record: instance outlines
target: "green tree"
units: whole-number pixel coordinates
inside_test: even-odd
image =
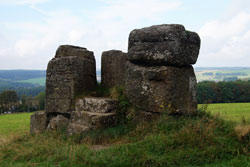
[[[12,90],[8,90],[6,91],[2,91],[4,92],[0,93],[0,104],[5,105],[7,105],[11,103],[15,103],[18,102],[18,96],[16,92]]]
[[[209,102],[210,103],[226,103],[245,102],[250,102],[250,81],[237,81],[227,82],[223,81],[223,82],[204,81],[197,84],[197,95],[198,103],[200,103],[200,104]]]
[[[41,92],[34,98],[38,100],[39,104],[39,108],[40,110],[44,110],[45,108],[45,92]]]

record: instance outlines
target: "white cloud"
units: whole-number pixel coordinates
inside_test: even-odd
[[[250,66],[250,11],[229,10],[232,11],[238,11],[231,17],[227,17],[209,22],[202,27],[199,32],[200,36],[201,36],[202,44],[200,56],[197,66]]]
[[[36,68],[45,69],[48,62],[53,56],[58,46],[62,44],[71,44],[85,47],[94,52],[97,60],[97,68],[100,68],[101,53],[106,50],[117,49],[127,51],[128,36],[130,31],[136,28],[147,26],[142,23],[145,18],[149,23],[172,10],[178,9],[181,4],[180,1],[150,0],[108,0],[106,5],[97,11],[84,11],[84,14],[88,13],[88,17],[74,13],[74,11],[64,10],[50,12],[42,10],[38,8],[33,8],[37,11],[43,14],[43,20],[34,22],[13,22],[3,24],[8,28],[18,27],[18,30],[22,32],[21,37],[15,40],[4,52],[0,48],[0,57],[6,57],[0,63],[1,68]],[[11,59],[19,60],[23,63],[13,63],[8,65],[7,61],[11,61]],[[5,56],[9,54],[9,59]]]
[[[142,19],[144,18],[151,19],[155,19],[157,15],[158,16],[171,10],[175,10],[179,8],[181,6],[181,2],[179,0],[177,1],[173,1],[153,0],[125,0],[127,1],[121,0],[107,0],[109,1],[105,1],[108,5],[109,6],[103,8],[100,12],[96,15],[98,19],[104,20],[111,19],[116,20],[120,20],[124,21],[125,20],[131,22],[138,21],[138,19]]]

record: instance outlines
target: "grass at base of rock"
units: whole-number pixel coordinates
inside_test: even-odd
[[[203,166],[212,167],[245,167],[250,166],[250,136],[246,136],[245,140],[239,140],[234,129],[234,124],[209,115],[202,111],[196,117],[188,117],[182,116],[178,117],[163,115],[157,120],[149,122],[144,122],[137,124],[132,124],[96,131],[82,135],[72,137],[68,137],[60,133],[48,133],[37,135],[24,135],[17,137],[6,143],[0,145],[0,167],[8,166],[19,167],[39,166],[82,167],[94,166],[109,167],[127,166],[150,167],[158,166],[185,167]],[[102,145],[104,149],[92,149],[97,145]]]

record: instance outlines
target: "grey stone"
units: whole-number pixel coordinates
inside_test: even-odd
[[[30,133],[32,134],[41,133],[45,132],[47,125],[47,120],[46,113],[44,112],[38,111],[31,115],[30,120]]]
[[[95,112],[79,111],[75,111],[71,113],[71,116],[70,123],[82,125],[89,127],[91,129],[100,129],[108,127],[112,127],[115,123],[116,119],[116,113],[99,113]]]
[[[93,60],[95,60],[93,56],[93,52],[89,51],[85,48],[77,46],[67,45],[63,45],[59,46],[59,47],[56,52],[55,58],[72,57],[76,57],[88,59]]]
[[[199,52],[200,46],[200,38],[198,34],[194,32],[192,32],[185,30],[184,26],[175,24],[165,24],[161,25],[153,26],[140,29],[136,29],[131,32],[129,36],[128,56],[129,60],[133,62],[138,64],[159,65],[172,65],[179,66],[195,64],[197,60]]]
[[[69,118],[66,117],[62,115],[58,115],[54,117],[50,120],[50,121],[47,128],[49,130],[65,130],[68,126],[69,122]]]
[[[73,111],[70,115],[70,123],[67,129],[68,136],[69,135],[78,134],[90,131],[90,130],[103,129],[101,128],[111,127],[115,125],[116,123],[116,111],[118,107],[118,102],[119,101],[108,98],[86,97],[85,98],[76,100],[76,111]]]
[[[125,82],[125,69],[126,65],[125,65],[128,58],[127,53],[123,53],[122,51],[116,50],[112,50],[110,51],[106,51],[102,53],[101,66],[101,81],[104,86],[108,88],[111,88],[115,86],[124,86]]]
[[[90,97],[86,97],[82,99],[78,99],[76,102],[76,111],[82,111],[97,112],[101,113],[116,112],[116,111],[118,107],[118,101],[113,99],[107,98]]]
[[[196,84],[196,79],[193,68],[192,66],[179,67],[167,66],[151,66],[153,67],[135,65],[135,64],[128,62],[127,65],[127,69],[126,82],[125,86],[127,95],[132,104],[133,104],[140,109],[149,112],[163,112],[168,108],[170,113],[175,113],[190,114],[197,110]]]
[[[58,48],[56,55],[49,63],[47,68],[46,83],[46,112],[63,113],[72,112],[74,109],[74,100],[79,94],[83,94],[84,92],[93,90],[96,86],[96,69],[95,60],[93,52],[87,51],[87,49],[68,45],[63,45]]]

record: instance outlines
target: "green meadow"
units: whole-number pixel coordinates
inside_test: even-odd
[[[103,130],[99,130],[73,137],[66,136],[60,132],[53,132],[35,135],[29,135],[29,118],[31,113],[4,115],[0,115],[0,148],[0,167],[31,167],[35,166],[44,167],[134,167],[237,167],[250,167],[250,137],[249,133],[242,136],[242,132],[245,132],[246,127],[250,128],[249,124],[242,125],[242,116],[249,120],[249,109],[250,103],[240,103],[238,104],[209,104],[205,113],[206,106],[199,105],[199,112],[194,116],[169,116],[165,114],[152,121],[138,121]],[[239,125],[238,132],[234,128]]]
[[[28,132],[30,123],[30,115],[33,113],[22,113],[18,114],[14,114],[0,115],[0,136],[6,136],[14,134],[21,134],[27,132]]]
[[[250,122],[250,103],[219,103],[217,104],[208,104],[207,107],[207,112],[211,112],[212,115],[216,115],[227,121],[232,121],[238,123],[242,123],[240,122],[245,121]],[[197,107],[200,108],[204,107],[205,106],[201,104]]]

